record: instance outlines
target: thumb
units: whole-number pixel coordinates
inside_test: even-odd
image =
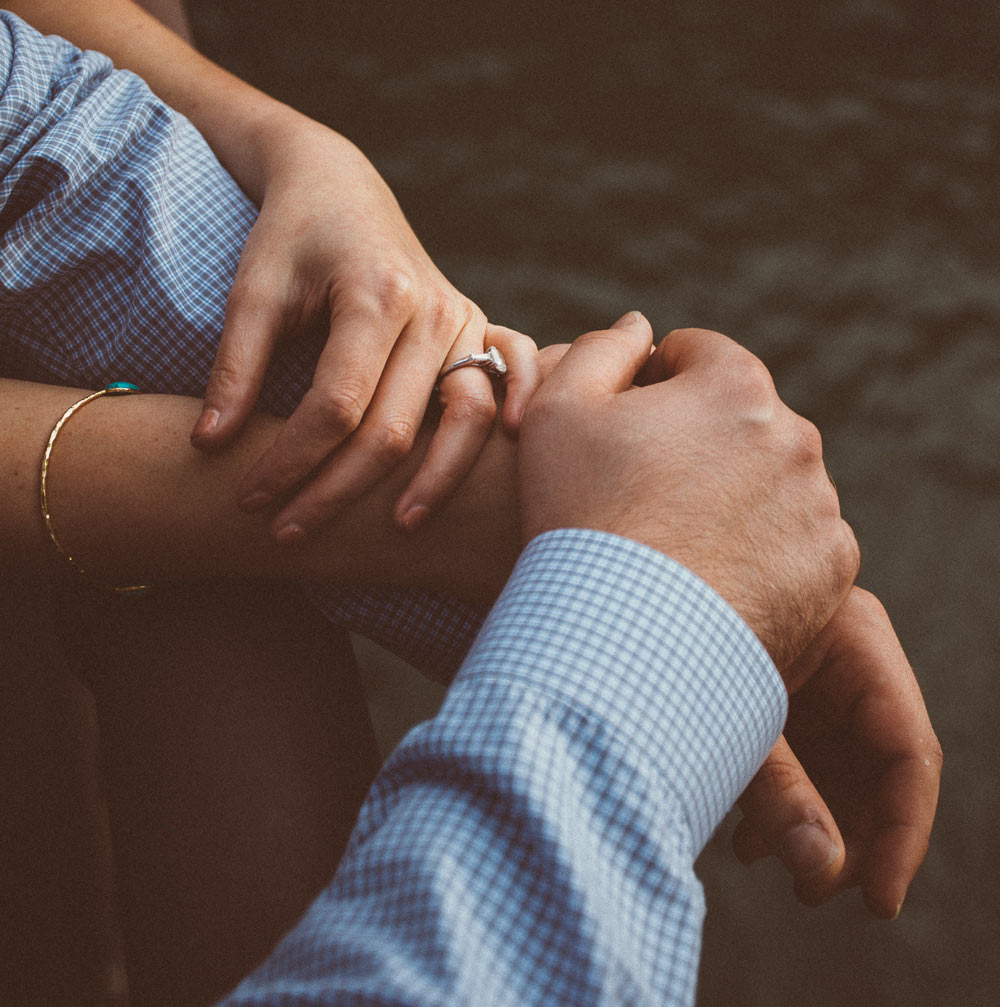
[[[637,384],[646,385],[658,383],[685,372],[701,374],[717,375],[732,366],[745,365],[748,358],[756,359],[749,351],[725,335],[711,330],[688,328],[671,331],[649,357],[637,379]]]
[[[652,329],[646,317],[634,310],[621,318],[609,329],[590,332],[577,338],[556,366],[544,386],[546,394],[566,395],[575,398],[589,398],[596,395],[622,392],[632,386],[634,378],[649,357],[652,341]]]

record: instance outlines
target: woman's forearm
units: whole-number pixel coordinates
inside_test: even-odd
[[[108,55],[119,68],[129,69],[141,76],[161,99],[188,117],[208,141],[216,155],[251,199],[260,205],[265,185],[265,160],[272,156],[280,129],[298,130],[310,123],[306,117],[219,67],[131,0],[6,0],[4,5],[43,33],[60,35],[81,48],[98,50]]]
[[[411,586],[443,590],[484,606],[498,593],[518,552],[513,444],[497,429],[474,469],[450,504],[415,534],[400,534],[390,518],[393,505],[424,454],[427,432],[405,464],[307,541],[291,549],[275,545],[268,534],[266,517],[244,515],[236,506],[238,484],[250,466],[275,436],[282,421],[258,414],[231,446],[208,457],[190,447],[187,433],[201,406],[197,400],[164,394],[99,398],[76,412],[58,436],[50,461],[48,482],[51,517],[60,543],[86,569],[101,580],[117,584],[239,576]],[[39,571],[51,576],[75,575],[47,537],[38,503],[40,461],[49,432],[63,412],[87,392],[0,379],[0,453],[5,469],[0,484],[0,521],[6,546],[1,563],[11,571]]]

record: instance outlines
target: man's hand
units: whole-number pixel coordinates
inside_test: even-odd
[[[912,671],[883,607],[873,595],[855,588],[822,632],[790,669],[787,680],[793,695],[786,732],[739,802],[745,816],[734,833],[732,845],[745,864],[770,854],[777,855],[794,876],[796,893],[805,904],[817,905],[843,889],[859,885],[872,913],[888,920],[897,916],[909,884],[925,855],[937,802],[943,756]]]
[[[817,429],[782,404],[766,369],[752,354],[718,333],[690,329],[671,333],[651,356],[652,332],[643,316],[632,313],[611,329],[582,336],[565,354],[525,411],[519,454],[519,483],[523,540],[557,527],[597,528],[629,537],[659,549],[701,576],[741,614],[784,672],[828,621],[849,590],[858,570],[859,556],[853,533],[840,516],[838,498],[823,466]]]

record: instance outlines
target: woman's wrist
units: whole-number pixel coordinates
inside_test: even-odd
[[[497,427],[474,469],[450,503],[423,528],[411,535],[397,531],[391,511],[399,492],[424,454],[431,431],[424,431],[411,459],[296,549],[277,547],[268,533],[266,517],[245,515],[236,506],[238,484],[254,459],[276,435],[282,421],[270,416],[255,415],[231,446],[207,456],[192,449],[185,434],[200,406],[197,400],[163,394],[98,399],[75,415],[58,437],[48,471],[50,507],[63,544],[92,576],[107,583],[203,579],[221,576],[243,576],[336,583],[368,583],[442,590],[485,607],[501,588],[518,552],[514,482],[515,446]],[[39,465],[47,437],[58,418],[87,392],[0,379],[0,457],[5,457],[5,478],[0,481],[0,518],[4,539],[12,544],[1,557],[5,573],[78,576],[50,542],[38,507]]]
[[[345,179],[356,176],[359,171],[374,173],[374,169],[363,153],[354,143],[334,130],[273,99],[268,99],[268,103],[255,110],[246,109],[240,127],[241,139],[231,143],[239,148],[240,173],[231,171],[247,192],[242,175],[252,177],[261,199],[249,193],[259,206],[268,188],[277,185],[285,177],[295,186],[310,171],[321,173],[320,181],[326,182],[331,174],[331,165],[337,165],[335,175]]]
[[[222,165],[233,177],[250,200],[259,207],[263,201],[273,162],[280,152],[275,150],[309,120],[289,106],[260,91],[198,54],[192,53],[198,59],[192,62],[193,74],[182,91],[173,90],[166,95],[157,90],[158,95],[187,117],[203,136]]]

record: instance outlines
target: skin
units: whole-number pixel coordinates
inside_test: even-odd
[[[155,580],[155,596],[130,602],[94,590],[80,595],[81,580],[48,543],[38,512],[38,462],[49,430],[60,414],[86,392],[0,380],[3,456],[10,466],[0,494],[3,583],[34,583],[45,573],[71,601],[56,613],[65,660],[94,693],[100,719],[103,772],[117,877],[116,908],[121,922],[133,1004],[210,1003],[258,962],[330,877],[374,770],[374,750],[366,710],[343,653],[343,638],[312,610],[272,583],[170,584],[215,575],[407,583],[451,590],[485,607],[499,590],[518,550],[512,484],[513,444],[497,424],[477,466],[480,476],[436,522],[403,536],[392,522],[393,501],[432,440],[426,432],[409,462],[302,549],[277,549],[261,519],[243,514],[233,504],[240,479],[281,421],[258,415],[227,449],[205,458],[184,437],[200,405],[192,399],[144,395],[94,401],[74,416],[58,437],[49,474],[53,516],[63,541],[88,571],[111,582]],[[51,941],[29,942],[18,976],[47,1004],[101,999],[109,964],[110,867],[96,875],[77,870],[46,916],[52,926],[81,926],[103,940],[102,948],[83,947],[56,977],[47,960]],[[76,862],[82,848],[104,852],[99,825],[82,785],[72,788],[78,803],[27,801],[26,848],[36,832],[63,838],[25,876],[47,877],[49,863]],[[20,749],[18,778],[42,778],[52,760],[40,740],[33,757]],[[18,684],[49,664],[33,643],[25,640],[27,654],[38,654],[42,668],[20,663],[11,687],[31,703]],[[81,765],[67,755],[49,774],[68,781]],[[463,537],[464,573],[451,551]],[[490,549],[478,541],[488,523]]]
[[[528,407],[518,461],[523,536],[527,540],[544,531],[565,526],[597,528],[637,540],[660,550],[698,574],[736,609],[768,649],[780,670],[785,670],[828,621],[846,595],[858,571],[859,553],[853,534],[841,517],[836,493],[826,474],[816,429],[781,403],[766,368],[752,354],[718,333],[687,329],[670,334],[652,355],[652,331],[643,316],[632,313],[604,333],[592,333],[573,344]]]
[[[275,431],[236,491],[247,512],[270,511],[274,536],[292,545],[386,475],[411,452],[441,368],[494,342],[483,312],[449,283],[425,253],[387,185],[364,155],[348,139],[255,89],[200,55],[184,40],[130,0],[14,0],[7,6],[41,31],[61,35],[81,47],[96,49],[143,77],[158,96],[192,120],[226,168],[261,211],[242,252],[203,409],[191,422],[192,442],[201,450],[215,450],[230,441],[249,419],[275,345],[314,324],[329,326],[329,337],[311,387],[285,427]],[[401,528],[413,529],[438,507],[472,467],[489,434],[496,408],[489,378],[477,368],[463,368],[441,382],[446,416],[424,470],[409,469],[412,480],[394,516]],[[504,422],[515,430],[526,400],[514,390],[505,407]],[[503,349],[519,367],[529,354],[509,342]]]
[[[225,450],[206,457],[188,444],[184,433],[200,407],[196,400],[170,395],[135,395],[95,400],[75,414],[59,435],[50,461],[49,484],[52,515],[61,542],[90,575],[109,584],[195,580],[216,576],[385,584],[444,590],[486,608],[497,595],[519,551],[512,472],[515,445],[497,424],[470,480],[443,511],[413,534],[403,534],[392,521],[392,509],[401,487],[419,464],[432,436],[423,431],[417,450],[391,475],[300,547],[282,548],[274,543],[262,518],[243,513],[235,506],[236,488],[261,449],[282,425],[277,418],[257,415]],[[41,521],[38,502],[38,464],[49,432],[63,411],[88,392],[0,379],[0,447],[9,475],[0,486],[0,531],[9,546],[0,557],[0,569],[13,575],[44,574],[61,580],[78,576],[51,546]]]
[[[57,606],[42,585],[5,581],[0,593],[14,609],[4,647],[3,709],[9,716],[0,757],[18,761],[2,777],[21,781],[16,791],[5,787],[4,842],[23,852],[16,869],[26,886],[8,894],[4,946],[12,964],[0,984],[27,1007],[208,1004],[254,967],[304,909],[334,869],[378,763],[375,744],[346,636],[319,617],[291,585],[225,581],[160,589],[137,605],[73,587]],[[147,0],[142,5],[188,42],[192,40],[180,0]],[[197,714],[179,719],[162,713],[186,707]],[[99,719],[101,788],[95,787]],[[267,731],[257,730],[259,709],[268,709]],[[200,843],[177,842],[183,835],[201,835]],[[56,970],[48,948],[62,948]],[[233,728],[203,730],[206,721]],[[54,878],[52,864],[67,866]]]

